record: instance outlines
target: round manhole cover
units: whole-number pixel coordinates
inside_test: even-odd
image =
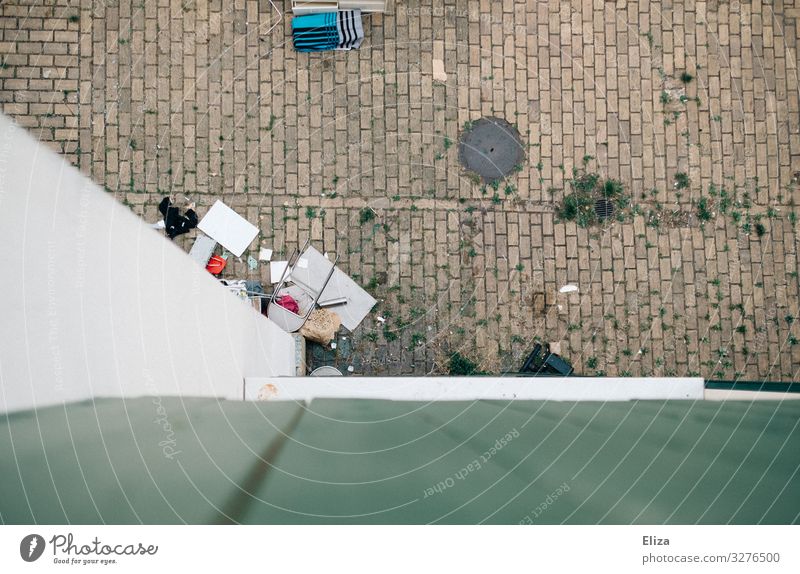
[[[502,178],[511,173],[522,164],[525,158],[525,153],[519,132],[515,127],[505,120],[498,118],[489,117],[480,119],[474,122],[463,133],[459,143],[459,160],[463,167],[481,177],[484,182],[489,183]]]
[[[606,199],[600,198],[595,203],[595,212],[598,218],[602,219],[606,219],[612,216],[614,212],[614,206],[612,202]]]

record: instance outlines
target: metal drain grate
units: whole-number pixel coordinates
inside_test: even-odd
[[[598,218],[603,219],[607,219],[614,214],[614,206],[612,202],[606,199],[601,198],[596,201],[594,206],[595,212]]]

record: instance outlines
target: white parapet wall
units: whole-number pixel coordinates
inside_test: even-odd
[[[410,401],[518,400],[579,401],[678,400],[702,400],[704,396],[704,382],[702,378],[666,378],[510,377],[295,377],[247,378],[245,384],[245,398],[249,400],[308,401],[315,399],[368,399]]]
[[[231,294],[181,250],[59,156],[42,145],[0,113],[0,412],[32,408],[100,397],[127,397],[148,395],[214,396],[241,400],[243,380],[249,376],[290,376],[295,374],[295,344],[293,338]]]
[[[704,398],[706,400],[723,402],[728,401],[773,401],[800,400],[800,393],[793,392],[754,391],[719,389],[705,389]]]

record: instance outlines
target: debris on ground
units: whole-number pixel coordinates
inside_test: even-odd
[[[198,263],[202,267],[206,267],[210,260],[217,245],[217,242],[202,233],[198,233],[197,237],[195,240],[189,253],[190,257]]]
[[[220,275],[225,268],[227,264],[227,260],[224,256],[220,255],[214,255],[210,257],[205,269],[213,275]]]
[[[270,283],[275,284],[280,282],[288,266],[289,261],[271,261],[270,264]]]
[[[315,309],[310,315],[308,319],[300,330],[300,333],[307,339],[325,345],[330,344],[341,325],[341,320],[336,313],[325,309]]]
[[[216,241],[237,257],[241,257],[243,253],[256,237],[259,231],[257,227],[249,222],[221,201],[217,200],[199,223],[197,227],[207,235]]]
[[[520,374],[529,374],[535,376],[550,376],[554,375],[567,376],[571,375],[574,370],[570,364],[557,354],[552,351],[551,347],[547,344],[536,343],[520,369]]]
[[[273,253],[272,249],[261,247],[259,253],[258,260],[264,262],[269,262],[271,259]]]
[[[275,301],[276,304],[294,313],[299,313],[300,310],[297,302],[292,296],[287,294],[279,297]]]
[[[197,214],[194,210],[194,203],[190,203],[184,215],[180,213],[181,209],[172,205],[172,201],[170,197],[164,197],[157,208],[164,218],[166,234],[171,239],[188,232],[198,226]]]
[[[354,331],[378,301],[356,283],[352,278],[335,266],[328,282],[323,287],[323,281],[330,268],[330,261],[322,254],[310,245],[298,259],[297,266],[292,272],[292,280],[295,284],[308,291],[314,291],[321,287],[322,291],[319,300],[319,305],[325,307],[334,307],[336,312],[341,316],[342,323],[349,331]]]

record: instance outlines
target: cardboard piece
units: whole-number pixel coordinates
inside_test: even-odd
[[[325,309],[314,309],[306,322],[300,330],[300,333],[307,339],[326,345],[332,341],[341,324],[340,320],[336,313],[331,312]]]

